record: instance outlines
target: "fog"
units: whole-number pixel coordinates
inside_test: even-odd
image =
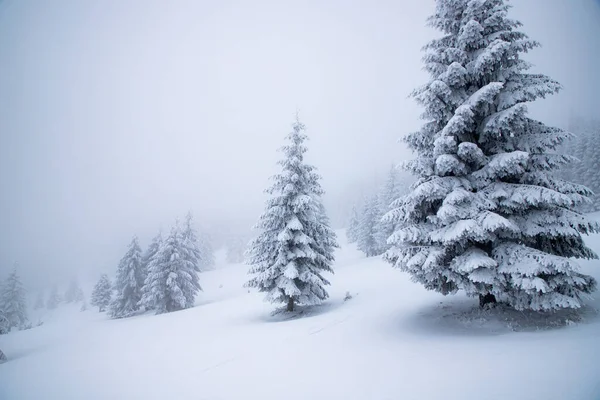
[[[420,48],[437,33],[424,25],[433,8],[434,0],[420,1],[210,1],[28,1],[4,0],[0,5],[0,280],[17,260],[25,283],[34,289],[70,279],[72,275],[93,276],[100,271],[112,272],[133,234],[138,234],[144,246],[160,227],[167,229],[175,218],[191,210],[206,230],[248,231],[261,213],[270,174],[276,172],[277,148],[281,146],[297,109],[310,134],[308,160],[319,168],[334,225],[342,226],[348,209],[364,190],[381,180],[391,165],[411,156],[398,138],[418,128],[420,109],[407,95],[428,78],[421,69]],[[600,7],[595,0],[514,0],[513,16],[524,23],[524,31],[544,45],[529,55],[536,71],[550,75],[566,86],[562,94],[530,106],[533,114],[548,123],[565,127],[571,114],[590,115],[600,110]]]

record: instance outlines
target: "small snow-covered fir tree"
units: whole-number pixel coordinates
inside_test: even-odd
[[[214,251],[211,238],[209,234],[205,232],[201,232],[199,236],[198,242],[199,256],[199,266],[202,271],[210,269],[214,266],[215,262],[215,258]]]
[[[267,191],[271,196],[256,227],[262,231],[250,244],[247,253],[247,264],[251,266],[250,274],[254,277],[245,285],[266,293],[266,300],[276,303],[285,303],[288,311],[293,311],[296,304],[316,305],[329,297],[324,287],[330,283],[323,276],[326,272],[333,273],[331,266],[334,260],[333,248],[337,247],[335,234],[329,226],[321,200],[322,190],[319,182],[320,178],[314,167],[305,163],[304,156],[307,149],[304,143],[307,138],[304,125],[297,120],[293,125],[293,130],[287,137],[290,143],[281,149],[285,157],[279,163],[283,171],[273,177],[274,183]]]
[[[92,292],[91,299],[91,305],[95,306],[99,308],[99,312],[105,311],[111,301],[112,295],[112,285],[109,278],[106,274],[102,274],[99,280],[94,287]]]
[[[226,245],[226,261],[229,263],[242,263],[244,260],[244,254],[247,241],[244,241],[243,236],[235,236],[228,239]]]
[[[561,85],[544,75],[528,73],[530,65],[520,56],[539,45],[519,30],[522,24],[507,17],[509,7],[504,0],[436,0],[436,13],[429,20],[430,25],[443,32],[443,37],[431,41],[425,48],[425,69],[432,75],[429,83],[414,92],[414,97],[425,109],[425,123],[420,131],[405,137],[409,147],[417,153],[417,159],[408,163],[406,168],[419,177],[410,194],[395,202],[395,208],[386,216],[401,226],[390,240],[395,246],[385,254],[387,259],[429,289],[448,294],[463,290],[470,296],[479,297],[481,306],[499,300],[517,309],[549,310],[581,307],[584,296],[596,288],[596,280],[578,272],[578,265],[570,258],[596,258],[595,253],[585,246],[581,235],[599,231],[598,225],[576,211],[576,207],[588,200],[589,189],[557,178],[556,170],[571,159],[554,151],[568,135],[564,130],[550,127],[528,117],[526,103],[559,91]]]
[[[150,244],[142,256],[142,269],[145,282],[147,276],[149,268],[150,263],[154,257],[155,257],[159,250],[163,240],[161,231],[159,231],[157,235],[153,238]]]
[[[147,277],[144,284],[144,290],[141,303],[146,309],[155,309],[157,314],[176,311],[192,307],[197,293],[201,290],[198,279],[198,269],[192,260],[193,256],[179,227],[180,223],[176,222],[169,235],[161,244],[159,251],[152,259],[150,263]]]
[[[59,294],[57,285],[53,285],[49,294],[46,305],[46,308],[52,310],[50,309],[55,309],[62,300],[61,296]]]
[[[353,243],[357,242],[359,234],[360,224],[360,215],[357,209],[357,205],[353,205],[351,213],[350,218],[346,232],[346,236],[349,243]]]
[[[191,211],[187,214],[182,234],[183,246],[186,251],[183,253],[188,265],[196,274],[201,272],[200,266],[202,261],[201,258],[201,253],[197,231],[194,227],[193,218]]]
[[[39,291],[34,304],[33,309],[36,310],[40,309],[44,307],[44,293],[43,291]]]
[[[317,216],[318,223],[314,226],[315,233],[313,237],[318,240],[315,244],[315,249],[318,254],[323,254],[325,258],[328,261],[330,268],[335,260],[335,250],[340,247],[337,240],[337,236],[331,227],[330,219],[323,203],[320,198],[317,204],[318,211]],[[321,197],[324,192],[321,188]]]
[[[563,145],[561,149],[562,153],[576,157],[577,161],[565,166],[561,169],[561,177],[567,180],[580,184],[584,184],[593,191],[592,202],[589,204],[583,204],[581,210],[587,212],[597,211],[600,210],[600,126],[600,120],[585,119],[578,117],[572,117],[569,126],[569,130],[575,135]]]
[[[17,267],[15,266],[13,270],[9,275],[2,287],[2,291],[0,295],[0,308],[3,312],[4,316],[8,321],[8,325],[9,329],[15,327],[20,327],[28,320],[27,315],[27,309],[26,292],[17,273]]]
[[[82,302],[84,299],[84,295],[83,291],[80,287],[76,289],[75,295],[75,299],[73,300],[77,303]]]
[[[10,324],[8,319],[5,315],[3,310],[1,308],[0,310],[0,335],[2,334],[6,334],[10,332]],[[1,357],[0,358],[0,362],[2,361]],[[1,355],[2,355],[0,350],[0,357]]]
[[[71,303],[76,301],[77,293],[80,290],[79,285],[77,279],[73,279],[70,283],[64,295],[64,299],[66,303]]]
[[[110,316],[113,318],[121,318],[130,316],[139,310],[139,303],[141,299],[145,276],[142,263],[142,252],[136,235],[131,240],[127,251],[120,261],[117,270],[114,286],[116,292],[115,296],[110,305]]]
[[[378,201],[378,216],[380,216],[374,227],[374,238],[377,244],[378,253],[381,254],[388,250],[389,246],[387,242],[388,238],[394,233],[395,226],[394,221],[382,217],[391,210],[392,203],[400,196],[401,190],[399,183],[398,171],[396,166],[392,166],[388,174],[386,181],[379,194]]]
[[[376,256],[381,254],[376,235],[376,230],[378,222],[381,217],[379,209],[379,201],[377,196],[373,196],[365,200],[360,217],[357,234],[357,248],[361,251],[368,257]]]

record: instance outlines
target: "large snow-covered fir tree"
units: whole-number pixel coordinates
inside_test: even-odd
[[[307,149],[304,143],[307,138],[304,125],[297,119],[293,126],[293,130],[287,137],[289,144],[282,147],[284,158],[279,163],[283,171],[273,177],[274,183],[267,191],[271,196],[256,227],[261,231],[257,238],[250,242],[246,261],[250,267],[251,280],[245,285],[266,293],[266,299],[274,303],[285,303],[288,311],[293,311],[297,304],[309,305],[318,304],[329,297],[324,287],[329,284],[323,273],[333,273],[331,266],[334,260],[334,249],[337,245],[335,233],[330,228],[321,200],[323,192],[319,182],[320,178],[314,167],[305,163],[304,158]]]
[[[95,306],[99,308],[99,312],[104,312],[109,305],[111,301],[113,288],[109,278],[106,274],[102,274],[99,280],[94,287],[92,292],[91,299],[91,305]]]
[[[18,275],[16,265],[2,286],[0,296],[0,308],[3,312],[4,317],[8,320],[8,325],[9,329],[15,327],[20,327],[28,320],[27,315],[27,309],[26,292],[22,284]]]
[[[596,288],[595,280],[578,272],[578,265],[570,258],[596,258],[595,254],[584,244],[581,235],[598,231],[598,225],[574,210],[590,195],[588,188],[559,179],[555,171],[571,159],[554,151],[569,134],[528,117],[526,103],[558,92],[561,86],[545,75],[528,73],[529,65],[521,56],[539,45],[519,30],[522,24],[507,17],[509,7],[504,0],[436,0],[436,12],[429,20],[430,25],[443,32],[443,36],[430,42],[425,48],[424,62],[432,80],[414,92],[414,97],[425,108],[423,129],[406,137],[409,147],[417,153],[417,159],[406,164],[407,168],[419,178],[410,194],[395,201],[395,209],[385,216],[401,226],[389,240],[396,245],[385,256],[390,262],[407,271],[427,288],[448,294],[463,290],[470,296],[479,297],[481,306],[499,300],[517,309],[546,310],[581,307],[584,296]]]
[[[113,318],[121,318],[130,316],[139,310],[139,303],[141,299],[145,276],[143,269],[141,249],[137,236],[133,236],[127,251],[120,261],[117,270],[114,286],[116,292],[115,296],[110,305],[110,316]]]
[[[159,251],[152,259],[149,265],[148,274],[145,281],[141,304],[147,309],[155,309],[157,314],[185,309],[193,306],[196,295],[201,290],[198,279],[198,267],[191,261],[193,257],[177,222],[166,239],[161,244]]]

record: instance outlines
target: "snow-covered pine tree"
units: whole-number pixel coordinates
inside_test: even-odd
[[[94,287],[92,292],[91,299],[91,305],[95,306],[99,308],[99,312],[103,312],[107,308],[111,301],[112,295],[112,285],[109,278],[106,274],[102,274],[99,280]]]
[[[82,302],[84,299],[84,295],[83,290],[79,287],[76,292],[74,301],[77,303]]]
[[[318,212],[317,221],[319,222],[314,228],[316,232],[314,236],[318,240],[315,244],[316,253],[325,255],[326,258],[331,266],[335,260],[335,250],[340,247],[337,241],[337,236],[331,227],[331,223],[325,207],[322,201],[319,201],[317,205],[318,207]],[[321,193],[324,193],[323,189]]]
[[[188,265],[191,267],[196,274],[201,272],[200,265],[202,261],[197,231],[194,227],[192,211],[189,211],[186,216],[185,224],[182,233],[182,237],[183,241],[182,244],[185,250],[184,255]],[[198,286],[201,290],[199,284]]]
[[[8,325],[9,329],[15,327],[20,327],[28,320],[27,315],[27,309],[26,292],[17,273],[17,267],[15,266],[13,270],[9,275],[2,287],[2,292],[0,296],[0,308],[3,312],[4,316],[8,321]]]
[[[55,309],[62,300],[60,295],[59,294],[57,285],[53,285],[49,294],[46,305],[46,308],[52,310],[50,309]]]
[[[127,251],[120,261],[118,267],[114,287],[116,293],[114,298],[110,304],[110,316],[113,318],[121,318],[130,316],[138,310],[144,284],[145,275],[143,271],[141,248],[137,236],[133,236]]]
[[[253,276],[245,286],[255,288],[266,293],[266,300],[275,303],[285,303],[288,311],[293,311],[296,304],[312,305],[320,303],[329,297],[324,287],[330,283],[322,276],[326,272],[333,273],[331,266],[334,260],[333,248],[337,246],[335,234],[329,226],[321,201],[322,189],[319,182],[320,178],[314,167],[305,163],[303,154],[308,150],[304,144],[307,139],[304,126],[297,118],[292,131],[287,137],[289,144],[281,147],[285,158],[278,163],[282,168],[282,172],[273,177],[274,183],[266,192],[273,196],[266,202],[266,209],[260,218],[256,228],[262,230],[257,238],[250,242],[246,263],[251,266],[249,273]]]
[[[44,307],[44,293],[43,291],[39,291],[34,304],[33,309],[36,310],[40,309]]]
[[[144,276],[144,282],[146,278],[148,273],[150,263],[154,257],[155,257],[159,250],[163,240],[161,231],[160,230],[152,240],[150,244],[142,256],[142,269]]]
[[[577,183],[584,184],[591,189],[594,193],[592,197],[592,203],[582,209],[589,212],[600,210],[600,128],[600,121],[589,120],[582,119],[579,124],[579,129],[574,131],[577,136],[575,141],[578,142],[577,147],[580,150],[578,154],[571,154],[580,159],[579,166],[572,180]]]
[[[346,235],[348,243],[356,243],[358,239],[359,234],[360,222],[360,215],[357,209],[357,205],[353,205],[350,217],[348,224],[348,227],[346,231]]]
[[[377,244],[378,253],[382,254],[390,248],[387,242],[388,238],[394,233],[395,223],[390,219],[383,218],[383,216],[391,210],[392,203],[400,196],[401,190],[399,183],[398,170],[396,166],[392,166],[388,174],[386,181],[381,190],[378,197],[378,215],[381,216],[376,222],[374,229],[374,237]]]
[[[71,303],[75,301],[76,301],[77,293],[79,289],[80,291],[79,285],[77,279],[73,279],[70,283],[64,295],[64,299],[66,303]]]
[[[210,269],[214,266],[215,262],[215,258],[214,251],[211,238],[209,234],[203,231],[199,235],[198,243],[198,247],[200,252],[199,265],[200,269],[203,271]]]
[[[594,192],[591,203],[581,204],[580,211],[587,212],[595,211],[595,200],[599,189],[595,184],[597,173],[594,169],[598,167],[595,163],[595,159],[600,155],[596,146],[600,144],[597,142],[598,138],[591,132],[591,126],[590,121],[579,117],[571,117],[569,125],[569,130],[573,133],[572,137],[565,141],[560,149],[561,153],[573,156],[578,160],[562,167],[560,171],[560,177],[567,180],[580,184],[584,184]]]
[[[417,159],[406,164],[408,170],[419,177],[410,194],[398,200],[390,216],[402,226],[390,239],[396,246],[386,253],[387,259],[429,289],[448,294],[462,289],[470,296],[479,297],[481,305],[501,300],[517,309],[546,310],[581,307],[583,296],[596,288],[595,280],[578,272],[578,265],[569,258],[597,258],[596,254],[585,246],[581,234],[599,231],[599,226],[574,210],[590,195],[589,189],[557,178],[556,169],[571,159],[554,152],[568,134],[560,129],[549,127],[528,117],[526,103],[560,91],[560,84],[543,75],[526,73],[530,66],[520,56],[539,45],[518,30],[522,24],[507,17],[509,7],[504,0],[436,0],[436,13],[429,19],[430,25],[443,32],[444,36],[426,45],[425,67],[432,77],[428,84],[414,92],[414,97],[425,109],[424,117],[426,121],[421,130],[405,137],[409,147],[417,153]]]
[[[242,236],[237,235],[232,237],[227,240],[226,247],[226,261],[229,263],[242,263],[244,260],[244,256],[245,248],[247,241],[244,241]]]
[[[87,302],[84,297],[82,300],[82,304],[80,308],[81,313],[82,312],[87,311],[88,308],[87,303]]]
[[[10,326],[8,318],[5,316],[4,312],[1,308],[0,311],[0,335],[9,333],[10,331]],[[2,354],[0,350],[0,362],[2,362]]]
[[[581,183],[590,187],[593,192],[592,201],[592,211],[600,211],[600,121],[596,120],[594,124],[591,125],[590,130],[593,139],[592,146],[596,151],[593,157],[593,164],[591,169],[594,173],[589,182],[585,182]]]
[[[163,241],[157,254],[152,259],[149,266],[148,275],[145,282],[141,304],[147,309],[155,309],[157,314],[176,311],[194,306],[194,298],[201,289],[198,281],[197,268],[190,259],[189,250],[186,245],[177,221],[167,238]]]
[[[357,235],[357,248],[361,251],[368,257],[380,255],[379,248],[376,236],[376,228],[378,221],[381,217],[379,210],[379,204],[378,197],[375,195],[365,200],[360,217]]]

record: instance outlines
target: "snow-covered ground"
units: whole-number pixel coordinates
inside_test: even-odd
[[[378,259],[366,259],[349,246],[344,246],[338,253],[329,301],[322,306],[306,310],[295,319],[288,319],[282,314],[271,316],[272,306],[262,302],[262,296],[241,288],[247,277],[244,265],[226,265],[201,275],[202,292],[195,308],[170,314],[141,316],[114,321],[94,310],[80,312],[78,306],[63,306],[42,317],[44,324],[33,329],[0,336],[0,347],[10,360],[0,366],[0,399],[38,400],[97,399],[233,399],[288,400],[341,399],[345,400],[468,399],[486,400],[491,399],[600,399],[600,319],[595,310],[600,308],[600,300],[590,300],[588,308],[577,314],[559,313],[541,318],[537,314],[505,311],[483,312],[475,309],[476,302],[461,295],[446,297],[430,292],[411,282],[408,276]],[[585,271],[600,279],[600,261],[582,263]],[[596,251],[600,251],[600,236],[588,240]],[[354,296],[348,301],[343,300],[347,290]]]

